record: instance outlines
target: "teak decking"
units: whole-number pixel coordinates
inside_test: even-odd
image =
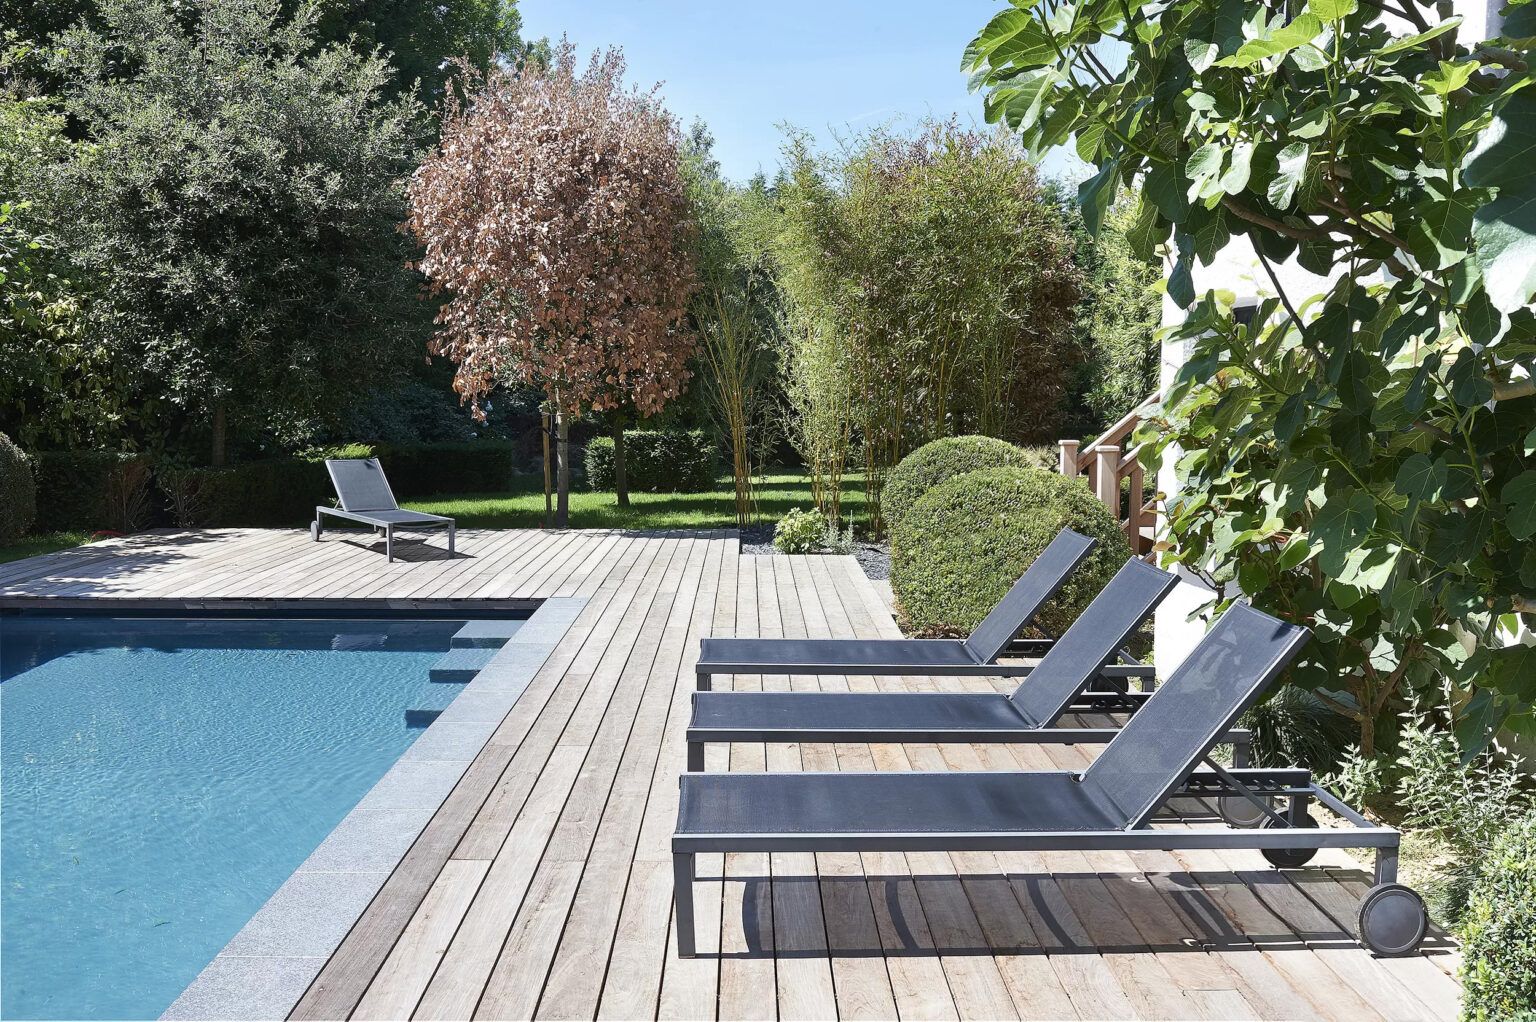
[[[697,644],[704,635],[898,636],[888,612],[851,557],[740,557],[733,533],[460,532],[460,558],[405,542],[394,565],[356,539],[313,544],[300,532],[234,531],[146,535],[0,566],[0,605],[18,600],[219,599],[383,600],[588,598],[579,618],[294,1010],[294,1018],[959,1018],[1224,1018],[1451,1019],[1457,1014],[1456,956],[1442,937],[1424,956],[1377,960],[1353,942],[1353,916],[1368,875],[1343,853],[1324,852],[1306,869],[1279,873],[1252,852],[701,855],[698,900],[702,957],[681,961],[672,953],[670,839]],[[1095,750],[1056,746],[736,746],[708,749],[710,770],[1075,768]],[[959,678],[717,678],[718,688],[966,689],[978,682]]]

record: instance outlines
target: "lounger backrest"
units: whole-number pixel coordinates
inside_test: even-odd
[[[981,663],[990,663],[999,656],[1040,609],[1061,587],[1096,544],[1097,540],[1064,528],[1036,558],[1004,597],[974,630],[965,642],[966,649]]]
[[[343,509],[356,512],[399,509],[378,459],[328,459],[326,465]]]
[[[1023,716],[1038,726],[1054,722],[1120,650],[1177,582],[1176,577],[1137,558],[1131,558],[1054,644],[1042,660],[1009,697]]]
[[[1127,827],[1141,827],[1218,741],[1230,731],[1242,713],[1280,673],[1311,634],[1308,629],[1286,624],[1245,604],[1234,604],[1167,680],[1132,717],[1080,779],[1090,796]]]

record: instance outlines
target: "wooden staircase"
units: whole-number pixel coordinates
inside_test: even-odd
[[[1134,553],[1150,560],[1155,540],[1158,494],[1154,492],[1149,498],[1146,491],[1145,469],[1138,459],[1144,445],[1127,448],[1132,435],[1149,408],[1156,404],[1159,395],[1154,394],[1111,426],[1098,438],[1085,446],[1075,440],[1059,441],[1059,471],[1066,477],[1086,477],[1093,492],[1119,520]]]

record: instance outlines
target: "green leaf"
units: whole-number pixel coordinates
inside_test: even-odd
[[[1266,36],[1248,40],[1231,56],[1216,62],[1216,66],[1231,67],[1249,67],[1271,57],[1282,55],[1310,42],[1323,32],[1325,26],[1315,14],[1308,12],[1298,16],[1288,24]]]
[[[1277,157],[1278,171],[1276,177],[1269,183],[1266,194],[1271,204],[1282,210],[1288,210],[1291,206],[1297,189],[1305,174],[1311,146],[1304,142],[1294,142],[1282,148]]]
[[[1523,442],[1523,453],[1528,456],[1536,451],[1536,428],[1533,428],[1531,432],[1526,436]]]
[[[1147,173],[1144,184],[1144,195],[1169,223],[1181,224],[1188,214],[1189,206],[1184,184],[1175,163],[1158,163]]]
[[[1343,570],[1347,557],[1364,539],[1376,519],[1376,501],[1369,492],[1355,491],[1345,499],[1345,494],[1335,494],[1317,515],[1312,524],[1310,538],[1321,547],[1320,564],[1325,572],[1336,575]]]
[[[1494,650],[1491,655],[1486,678],[1489,687],[1525,702],[1536,696],[1536,646],[1518,644]]]
[[[1472,76],[1482,65],[1475,59],[1457,63],[1440,61],[1438,69],[1421,76],[1420,83],[1426,86],[1434,93],[1440,96],[1447,96],[1465,87]]]
[[[1251,164],[1255,147],[1253,143],[1241,140],[1233,147],[1228,165],[1219,182],[1223,191],[1232,195],[1239,194],[1247,188],[1251,173]]]
[[[1525,540],[1536,534],[1536,470],[1527,469],[1516,476],[1504,485],[1500,497],[1507,510],[1505,523],[1511,534],[1516,540]]]
[[[1355,12],[1358,8],[1357,0],[1308,0],[1307,10],[1325,22],[1335,22]]]
[[[1512,94],[1481,133],[1464,169],[1464,181],[1473,186],[1498,188],[1497,199],[1480,207],[1475,215],[1476,258],[1483,271],[1489,298],[1502,313],[1512,313],[1527,305],[1536,289],[1536,175],[1531,172],[1536,163],[1536,96],[1529,88]]]
[[[1091,178],[1080,185],[1078,196],[1085,227],[1093,237],[1098,235],[1105,214],[1114,200],[1118,187],[1118,177],[1119,165],[1117,160],[1110,160]]]
[[[1420,503],[1437,500],[1446,482],[1447,470],[1443,462],[1433,460],[1424,453],[1416,453],[1407,459],[1399,469],[1394,484],[1396,491]]]
[[[1394,38],[1374,51],[1377,58],[1390,56],[1420,47],[1425,43],[1457,28],[1463,21],[1462,16],[1457,15],[1425,31],[1404,37]]]

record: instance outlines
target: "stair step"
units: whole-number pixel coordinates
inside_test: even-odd
[[[486,666],[498,651],[493,648],[451,648],[430,669],[429,675],[431,682],[444,682],[459,683],[471,681],[477,673]]]
[[[419,729],[428,727],[440,716],[443,711],[439,709],[405,709],[404,714],[404,720],[406,728]]]
[[[451,638],[451,648],[498,648],[507,642],[523,624],[523,620],[470,620]]]

